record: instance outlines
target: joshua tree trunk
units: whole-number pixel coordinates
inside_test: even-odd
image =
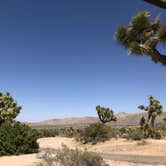
[[[155,119],[156,118],[152,116],[151,121],[151,127],[154,128]]]
[[[158,62],[159,62],[163,65],[166,65],[166,55],[161,55],[157,49],[155,49],[151,51],[152,53],[151,52],[152,58],[152,60],[157,63]]]
[[[157,43],[154,43],[153,50],[152,47],[150,47],[144,44],[140,44],[140,48],[143,54],[148,55],[146,56],[151,56],[152,60],[156,63],[159,62],[163,65],[166,65],[166,55],[159,54],[161,53],[155,48],[156,44]],[[153,41],[155,42],[157,41]]]
[[[147,120],[149,123],[151,116],[151,114],[148,114],[148,118]]]

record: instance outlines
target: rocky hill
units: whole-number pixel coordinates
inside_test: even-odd
[[[32,126],[33,127],[38,128],[42,128],[63,127],[80,127],[87,126],[87,125],[92,123],[99,122],[99,121],[98,117],[80,117],[78,118],[72,118],[56,119],[52,119],[39,122],[31,123],[28,124]],[[117,114],[116,113],[117,120],[118,121],[114,122],[107,123],[113,126],[135,126],[139,125],[139,121],[142,116],[148,117],[146,113],[136,113],[130,114],[132,113],[126,113],[122,112]],[[158,117],[157,116],[156,123],[161,122],[163,122],[163,118],[166,118],[166,112],[163,113],[163,114]]]

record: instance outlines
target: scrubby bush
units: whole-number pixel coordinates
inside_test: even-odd
[[[149,128],[148,131],[148,136],[146,137],[156,139],[161,139],[161,135],[160,132],[153,128]]]
[[[102,158],[101,156],[94,152],[83,151],[78,149],[69,149],[67,146],[63,145],[62,144],[62,149],[54,150],[56,149],[46,149],[41,152],[41,154],[37,155],[43,160],[36,164],[38,166],[58,166],[56,165],[65,166],[108,166]]]
[[[0,156],[5,155],[23,154],[34,153],[38,151],[38,146],[37,142],[38,134],[37,130],[33,129],[27,125],[19,122],[14,122],[12,123],[7,121],[0,126]]]
[[[129,132],[127,136],[128,139],[137,140],[145,139],[144,138],[144,134],[142,130],[138,128],[136,129],[134,129]]]
[[[83,130],[82,131],[78,137],[77,136],[77,140],[81,142],[82,143],[86,143],[90,142],[90,143],[94,144],[98,142],[105,141],[113,137],[114,135],[115,137],[115,133],[114,130],[107,126],[103,124],[99,123],[93,123],[95,124],[91,124]]]
[[[38,129],[39,134],[39,138],[52,137],[60,136],[65,137],[70,137],[68,138],[76,137],[76,134],[77,136],[79,132],[80,134],[81,129],[76,129],[72,127],[68,128],[53,128],[49,129],[49,128],[42,129]]]
[[[116,129],[119,137],[122,138],[126,138],[128,134],[128,129],[124,127],[120,127],[122,128],[118,128]]]
[[[59,130],[59,134],[60,136],[69,137],[69,138],[74,137],[78,134],[79,130],[80,129],[75,129],[72,127],[68,128],[62,128]]]
[[[156,125],[155,129],[160,132],[160,134],[163,136],[161,137],[166,137],[166,125],[163,123],[160,123],[156,124]]]
[[[38,130],[39,134],[40,139],[41,138],[50,137],[54,137],[59,135],[59,131],[56,129],[40,129]]]
[[[136,128],[131,130],[130,131],[127,136],[128,139],[137,140],[145,139],[150,138],[157,139],[161,139],[161,135],[160,132],[153,128],[150,127],[146,130],[145,131],[140,128]]]

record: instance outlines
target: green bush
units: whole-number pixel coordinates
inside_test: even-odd
[[[75,129],[72,127],[68,128],[61,128],[59,131],[59,135],[64,137],[68,137],[71,138],[76,136],[79,131],[78,129]]]
[[[95,124],[90,124],[89,126],[82,130],[82,131],[78,137],[76,139],[82,143],[86,143],[91,142],[92,144],[96,144],[98,142],[102,142],[108,140],[113,137],[115,136],[115,131],[109,127],[103,124],[99,123],[93,123]]]
[[[155,129],[150,127],[151,128],[149,128],[145,131],[140,128],[138,128],[130,130],[130,131],[127,136],[128,139],[136,140],[140,140],[150,138],[157,139],[161,139],[161,135],[160,132]]]
[[[50,137],[54,137],[59,135],[59,133],[57,129],[40,129],[38,130],[39,134],[40,139],[41,138]]]
[[[159,139],[161,139],[161,136],[160,132],[153,128],[149,128],[148,131],[148,138]]]
[[[0,127],[0,156],[5,155],[23,154],[34,153],[38,151],[38,146],[37,142],[38,134],[37,130],[33,129],[27,125],[19,122],[14,122],[12,123],[8,122],[4,122]]]
[[[83,151],[78,149],[69,149],[67,146],[63,145],[62,144],[62,149],[57,149],[59,150],[53,149],[46,149],[42,151],[41,150],[41,154],[39,153],[38,157],[43,160],[35,164],[38,166],[48,166],[59,165],[60,163],[60,166],[108,166],[100,155],[94,152]]]
[[[128,139],[136,140],[140,140],[144,139],[144,134],[142,130],[138,128],[131,130],[130,131],[127,136]]]
[[[118,136],[121,138],[126,138],[128,134],[128,129],[124,127],[120,127],[122,128],[116,128]]]

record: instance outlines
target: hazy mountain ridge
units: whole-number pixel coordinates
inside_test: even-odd
[[[72,117],[70,118],[56,119],[52,119],[38,122],[32,123],[30,123],[28,124],[34,127],[74,127],[85,126],[92,123],[99,122],[99,121],[98,117]],[[134,126],[139,125],[140,118],[143,116],[145,116],[146,118],[147,114],[145,113],[128,113],[123,112],[116,114],[117,120],[116,122],[111,122],[108,124],[115,126]],[[156,122],[163,122],[163,119],[166,118],[166,112],[160,115],[160,116],[156,118]]]

